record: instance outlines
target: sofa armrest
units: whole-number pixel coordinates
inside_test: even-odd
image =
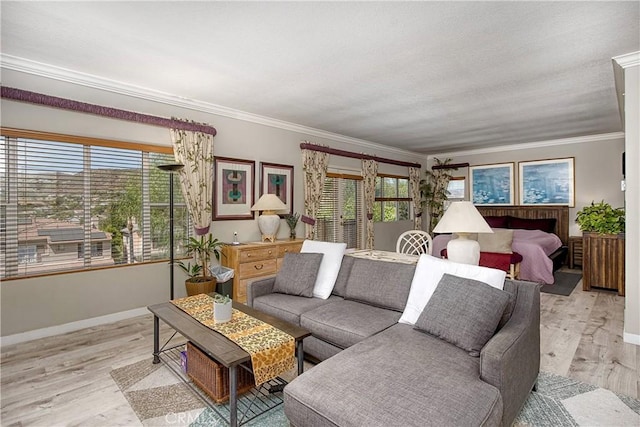
[[[275,281],[275,277],[271,277],[260,280],[255,281],[248,283],[247,288],[247,305],[253,308],[253,300],[260,296],[269,294],[273,293],[273,288]]]
[[[503,398],[503,415],[502,424],[506,426],[511,425],[536,382],[540,366],[540,285],[535,283],[519,281],[512,281],[516,286],[517,293],[514,310],[509,320],[505,325],[482,349],[480,357],[480,375],[482,380],[498,388]]]

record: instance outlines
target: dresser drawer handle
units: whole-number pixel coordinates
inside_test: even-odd
[[[251,257],[251,253],[247,253],[246,257],[247,255],[247,258]]]
[[[262,264],[258,265],[254,265],[254,267],[256,270],[260,270],[262,269],[264,265]]]

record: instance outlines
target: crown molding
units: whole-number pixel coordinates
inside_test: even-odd
[[[72,70],[15,56],[0,53],[0,68],[25,73],[118,94],[173,106],[221,116],[281,129],[312,136],[355,145],[368,149],[373,149],[393,154],[413,157],[417,155],[424,158],[423,154],[387,146],[360,139],[280,120],[254,114],[214,104],[182,97],[93,75]]]
[[[497,153],[499,152],[543,148],[554,146],[576,144],[581,143],[598,142],[621,138],[625,136],[624,132],[614,132],[605,134],[589,135],[585,136],[551,140],[509,145],[497,146],[486,148],[473,149],[461,151],[447,152],[427,155],[428,161],[436,157],[441,158],[456,157],[468,155],[475,155]]]
[[[640,65],[640,51],[636,51],[638,52],[633,52],[617,56],[612,58],[612,60],[619,64],[622,68],[626,68]]]

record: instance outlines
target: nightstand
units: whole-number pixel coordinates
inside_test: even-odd
[[[583,240],[582,236],[570,236],[569,239],[569,247],[568,266],[572,269],[577,267],[582,268],[583,262]]]

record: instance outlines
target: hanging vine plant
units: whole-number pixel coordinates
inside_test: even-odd
[[[444,203],[448,198],[448,184],[452,177],[451,171],[458,169],[445,169],[425,170],[426,177],[420,181],[420,187],[422,195],[422,203],[424,207],[429,215],[429,232],[430,234],[444,213]],[[452,159],[441,160],[434,157],[434,166],[442,166],[450,164]]]

